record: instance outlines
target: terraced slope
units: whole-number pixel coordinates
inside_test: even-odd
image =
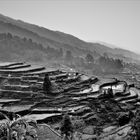
[[[52,124],[60,123],[62,119],[64,113],[67,112],[71,115],[80,117],[88,125],[99,125],[105,128],[113,124],[119,123],[117,119],[122,112],[127,112],[130,108],[133,112],[139,104],[140,100],[140,96],[139,89],[127,85],[127,83],[114,78],[110,79],[99,79],[96,77],[91,77],[79,73],[62,71],[24,63],[5,63],[0,65],[0,109],[5,111],[18,113],[24,117],[35,119],[39,123],[47,123]],[[48,94],[43,91],[43,87],[44,77],[47,72],[51,80],[52,86],[51,93]],[[113,92],[113,97],[105,93],[108,88],[112,88]]]

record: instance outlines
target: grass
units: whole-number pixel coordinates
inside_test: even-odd
[[[41,124],[43,125],[38,125],[38,140],[61,140],[61,137],[58,135],[51,129],[50,128],[49,126],[45,125]]]

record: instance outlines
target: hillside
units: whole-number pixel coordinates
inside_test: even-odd
[[[86,43],[74,37],[72,37],[72,39],[66,36],[71,36],[69,35],[65,35],[65,36],[60,34],[60,33],[52,31],[49,30],[35,25],[33,25],[19,21],[16,21],[8,18],[8,19],[2,16],[0,16],[0,33],[8,33],[8,32],[21,37],[31,38],[34,42],[41,43],[44,47],[45,49],[48,46],[55,48],[61,48],[69,50],[73,50],[73,51],[76,55],[77,53],[80,54],[84,53],[86,49],[86,47],[85,49]],[[45,36],[44,34],[45,31]],[[24,24],[21,24],[22,23]]]
[[[89,140],[89,138],[97,137],[101,140],[107,140],[112,139],[110,137],[117,137],[113,140],[129,140],[124,138],[132,137],[136,129],[132,129],[134,121],[136,121],[135,115],[139,116],[138,112],[139,104],[139,89],[140,91],[139,82],[139,76],[135,74],[136,78],[135,83],[132,79],[133,74],[121,75],[122,80],[117,78],[107,78],[90,76],[78,73],[58,70],[56,69],[50,69],[47,67],[41,67],[38,65],[29,65],[25,63],[19,62],[5,63],[0,63],[0,84],[1,82],[0,91],[0,112],[7,114],[8,117],[12,119],[12,114],[14,113],[20,115],[22,119],[26,120],[27,119],[36,121],[39,127],[38,134],[38,140],[44,140],[48,139],[53,140],[59,140],[61,136],[59,136],[61,124],[64,114],[67,113],[71,118],[74,128],[74,132],[79,132],[80,136],[75,137],[82,137],[82,139]],[[51,84],[51,91],[49,92],[44,90],[44,83],[48,82],[43,78],[48,74]],[[131,109],[131,118],[126,117],[130,114]],[[110,94],[109,89],[112,89]],[[4,120],[2,117],[0,120]],[[80,138],[76,139],[80,140]]]
[[[110,45],[104,44],[106,45],[99,43],[91,43],[83,41],[71,35],[57,31],[53,31],[36,25],[24,22],[20,20],[16,20],[5,16],[0,14],[0,33],[8,33],[8,32],[14,35],[16,35],[22,38],[26,37],[28,39],[32,39],[34,43],[35,42],[41,44],[45,48],[50,47],[60,49],[61,47],[64,51],[71,50],[74,55],[77,56],[84,56],[88,53],[95,54],[98,56],[102,55],[105,53],[107,53],[109,57],[115,58],[119,58],[125,61],[130,62],[135,62],[140,60],[140,55],[134,53],[130,51],[125,50],[118,48],[113,48],[107,47]]]
[[[3,61],[34,61],[38,62],[39,61],[43,61],[43,57],[44,59],[46,56],[46,51],[41,44],[38,44],[34,42],[33,43],[31,39],[24,38],[20,38],[19,36],[13,36],[13,35],[9,33],[8,34],[2,33],[4,34],[0,34],[0,60]]]

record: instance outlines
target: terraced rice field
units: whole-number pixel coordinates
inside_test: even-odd
[[[126,81],[121,80],[114,78],[99,78],[94,76],[90,77],[86,75],[74,72],[69,72],[52,69],[41,66],[27,64],[25,63],[1,63],[0,66],[0,109],[4,111],[17,113],[26,118],[31,118],[35,120],[39,123],[44,123],[52,125],[55,130],[55,124],[60,123],[64,114],[64,113],[68,112],[73,117],[77,116],[81,118],[86,124],[86,126],[91,125],[101,126],[105,129],[113,124],[117,123],[116,118],[123,112],[127,112],[130,108],[133,112],[139,104],[140,100],[140,96],[139,89],[134,87],[129,86]],[[52,93],[44,93],[43,88],[44,77],[47,72],[51,80],[52,86]],[[113,96],[111,100],[107,95],[104,95],[104,91],[108,89],[108,88],[112,88],[113,92]]]

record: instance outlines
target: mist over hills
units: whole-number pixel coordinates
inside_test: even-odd
[[[66,51],[71,51],[72,53],[75,57],[77,56],[84,57],[89,53],[94,56],[97,57],[104,55],[105,52],[109,57],[117,59],[121,59],[126,62],[138,62],[140,59],[140,55],[130,51],[118,48],[114,48],[108,47],[109,45],[101,43],[96,43],[86,42],[78,38],[68,34],[57,31],[53,31],[36,25],[24,22],[20,20],[16,20],[0,14],[0,33],[9,33],[13,35],[11,36],[18,36],[17,46],[20,46],[19,40],[25,38],[26,38],[26,40],[32,39],[29,41],[33,42],[32,47],[35,43],[37,44],[34,50],[32,48],[32,52],[33,51],[37,49],[36,54],[32,53],[32,57],[38,56],[36,55],[41,52],[41,53],[40,57],[44,57],[43,59],[41,58],[40,60],[48,59],[47,55],[47,51],[48,47],[56,50],[59,51],[59,49],[63,49],[64,55]],[[1,43],[0,44],[0,55],[7,57],[8,56],[3,53],[10,54],[12,57],[12,53],[10,49],[10,45],[5,44],[5,50],[6,51],[2,50]],[[25,50],[27,51],[24,51],[23,59],[27,60],[27,54],[28,50],[31,51],[27,46],[22,45],[21,49]],[[20,56],[20,58],[22,57],[19,52],[19,49],[15,50],[13,55]],[[14,42],[10,42],[11,45]],[[6,61],[9,58],[5,58]],[[9,61],[13,60],[11,59],[11,57]],[[14,57],[14,61],[16,60]]]

